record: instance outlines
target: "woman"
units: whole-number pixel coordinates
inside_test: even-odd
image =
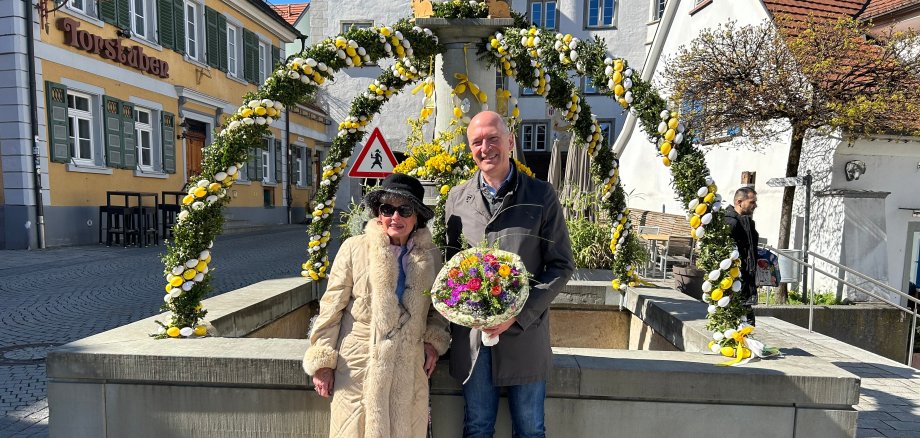
[[[332,395],[330,437],[423,437],[428,429],[428,379],[433,371],[438,357],[446,351],[450,340],[446,321],[432,307],[428,292],[442,263],[442,257],[425,225],[433,216],[433,211],[422,203],[423,188],[417,179],[403,174],[392,174],[383,181],[382,188],[368,194],[363,203],[377,216],[366,225],[365,234],[346,239],[337,254],[310,338],[312,343],[303,360],[304,370],[312,376],[316,392],[325,398]]]

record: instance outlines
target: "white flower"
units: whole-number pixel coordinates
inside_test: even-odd
[[[178,221],[181,222],[187,219],[189,215],[190,214],[188,210],[182,210],[178,215]]]
[[[205,204],[201,201],[195,201],[191,206],[193,210],[202,210],[205,206]]]

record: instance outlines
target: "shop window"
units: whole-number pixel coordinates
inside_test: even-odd
[[[239,49],[241,46],[240,34],[238,28],[235,26],[227,24],[227,68],[228,72],[231,76],[238,77],[240,76],[239,71]]]
[[[349,30],[353,28],[358,29],[364,29],[373,27],[373,21],[341,21],[340,24],[341,33],[345,33]]]
[[[186,4],[185,19],[186,17],[186,53],[188,57],[193,59],[198,60],[199,56],[199,52],[198,43],[199,39],[198,34],[199,29],[198,20],[198,4],[190,2]]]
[[[606,28],[615,26],[616,8],[616,0],[586,0],[586,27],[591,28]]]
[[[556,4],[557,4],[555,0],[550,1],[542,0],[530,0],[528,9],[530,21],[537,26],[549,29],[558,29],[558,22]]]
[[[263,187],[263,206],[267,208],[274,207],[274,187]]]
[[[153,171],[153,126],[151,122],[152,118],[152,112],[146,109],[135,107],[135,129],[137,145],[137,164],[142,170],[149,171]]]
[[[67,93],[67,109],[69,140],[69,150],[70,156],[74,162],[89,165],[94,165],[93,128],[92,98],[88,95],[69,91]]]
[[[533,151],[541,152],[546,150],[548,128],[547,123],[541,122],[523,122],[520,127],[520,138],[522,150],[526,152]]]

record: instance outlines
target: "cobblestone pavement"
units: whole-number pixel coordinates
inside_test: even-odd
[[[158,313],[162,303],[163,267],[159,257],[166,247],[131,248],[96,246],[80,246],[34,251],[0,251],[0,438],[44,437],[48,435],[48,411],[44,357],[50,348],[108,330]],[[264,280],[297,276],[307,243],[306,225],[281,225],[268,230],[221,236],[216,240],[213,251],[213,294],[219,294]]]

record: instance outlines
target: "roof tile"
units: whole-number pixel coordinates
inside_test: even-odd
[[[311,3],[296,3],[298,4],[271,5],[272,8],[284,19],[289,23],[293,25],[309,7]]]

